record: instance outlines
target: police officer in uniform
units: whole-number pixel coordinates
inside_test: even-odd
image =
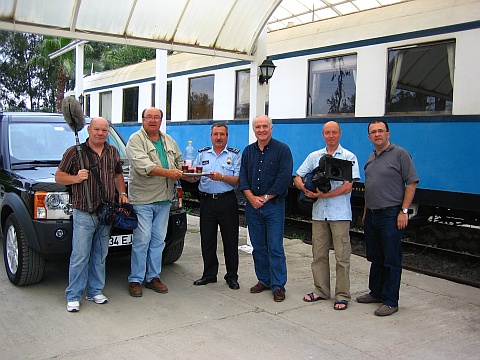
[[[202,277],[194,282],[194,285],[203,285],[216,282],[219,264],[217,256],[217,230],[219,225],[223,243],[226,271],[224,278],[230,288],[236,290],[240,288],[238,281],[238,266],[239,262],[238,251],[239,220],[238,211],[238,204],[234,189],[238,186],[241,158],[240,150],[227,146],[228,134],[227,124],[219,122],[214,124],[211,128],[211,141],[213,145],[200,149],[195,161],[195,166],[203,166],[203,173],[210,173],[210,175],[193,178],[192,182],[199,179],[201,245],[204,268]]]

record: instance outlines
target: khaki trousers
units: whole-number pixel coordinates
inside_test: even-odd
[[[349,233],[350,221],[323,221],[313,220],[312,225],[312,248],[313,260],[311,266],[315,288],[314,294],[326,299],[330,299],[330,279],[329,252],[332,239],[336,262],[336,277],[335,300],[351,300],[350,289],[350,281],[349,276],[351,248]]]

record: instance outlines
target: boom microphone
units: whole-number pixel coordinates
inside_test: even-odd
[[[62,111],[64,118],[66,122],[69,126],[75,133],[82,130],[85,125],[85,117],[80,103],[76,100],[74,96],[68,96],[63,99],[62,104]]]
[[[74,96],[68,96],[63,99],[62,104],[62,112],[65,120],[69,127],[73,130],[75,134],[76,144],[76,148],[79,158],[80,165],[80,169],[85,169],[82,152],[81,146],[79,141],[78,132],[82,130],[85,125],[85,117],[80,103],[76,100]],[[90,196],[88,183],[88,179],[83,181],[86,200],[87,200],[88,212],[92,215],[94,211]]]

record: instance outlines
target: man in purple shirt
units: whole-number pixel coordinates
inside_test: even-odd
[[[257,141],[247,146],[243,152],[240,173],[240,189],[247,199],[245,210],[249,233],[253,248],[253,255],[255,270],[259,282],[250,289],[250,293],[259,293],[270,288],[273,293],[274,301],[280,302],[285,299],[285,286],[287,279],[286,260],[283,245],[285,210],[285,200],[292,177],[293,167],[293,160],[291,152],[287,145],[272,138],[272,120],[268,117],[263,115],[256,118],[253,123],[253,128]]]

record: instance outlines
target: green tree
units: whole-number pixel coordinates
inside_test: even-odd
[[[30,62],[34,56],[34,50],[37,45],[41,41],[41,37],[31,34],[27,34],[5,31],[0,31],[0,106],[2,109],[15,110],[39,110],[47,97],[45,94],[45,88],[39,77],[40,69]]]
[[[130,46],[116,45],[109,45],[102,54],[101,61],[103,64],[103,70],[115,69],[129,65],[141,62],[144,60],[150,60],[155,58],[155,49]]]

